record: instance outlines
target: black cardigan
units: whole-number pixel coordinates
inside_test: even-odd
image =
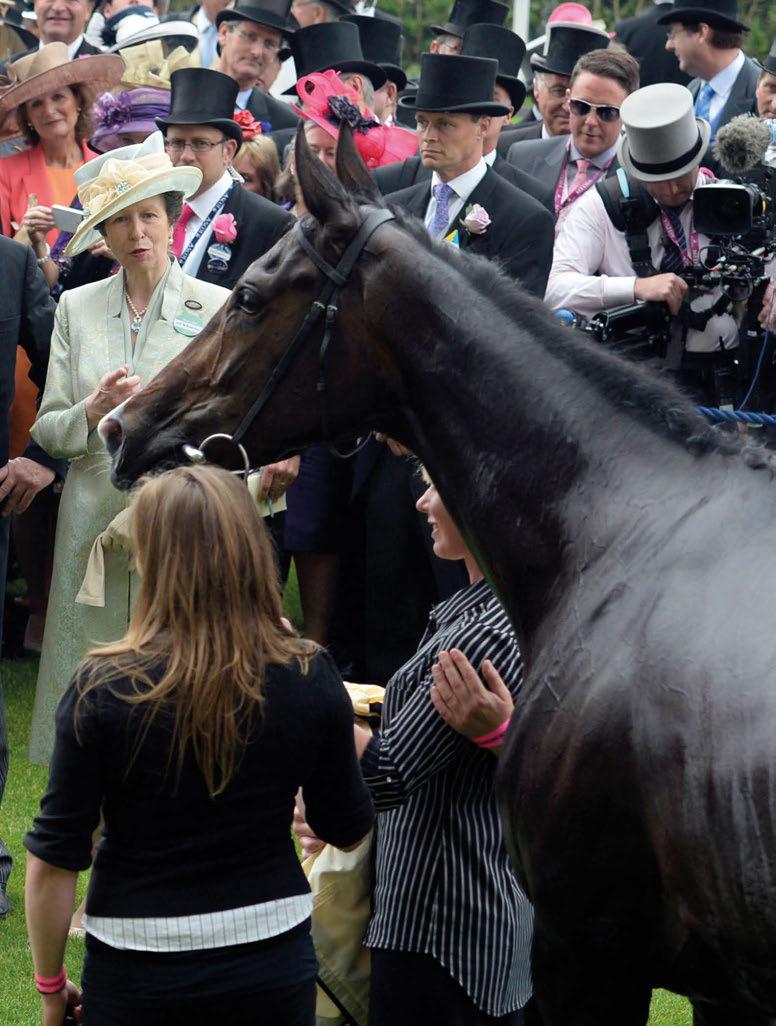
[[[179,916],[237,908],[309,891],[290,834],[295,792],[303,786],[308,820],[318,835],[340,847],[351,846],[368,832],[374,817],[373,806],[355,755],[352,706],[334,664],[326,653],[316,655],[306,676],[296,667],[270,666],[265,683],[263,708],[237,772],[224,792],[211,799],[193,755],[188,751],[176,788],[176,772],[167,767],[173,710],[162,708],[132,761],[148,706],[130,705],[118,695],[128,693],[131,684],[125,679],[95,688],[80,705],[78,741],[74,728],[74,709],[81,684],[76,676],[64,695],[57,713],[57,731],[49,782],[38,817],[24,842],[28,850],[49,864],[72,871],[86,869],[91,861],[91,837],[102,811],[105,831],[95,858],[86,907],[89,915],[124,917]]]

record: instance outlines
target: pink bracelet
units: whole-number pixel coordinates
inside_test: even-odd
[[[37,974],[34,975],[35,986],[39,993],[44,994],[53,994],[58,993],[65,988],[67,980],[67,975],[64,966],[56,977],[43,977]]]
[[[505,720],[501,725],[492,731],[476,738],[471,739],[472,743],[482,748],[489,748],[498,747],[502,744],[510,722],[511,717]]]

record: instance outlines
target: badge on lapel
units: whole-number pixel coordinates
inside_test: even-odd
[[[237,227],[233,214],[221,214],[214,219],[212,231],[216,241],[207,248],[208,257],[207,270],[213,273],[225,273],[228,269],[229,262],[232,257],[231,246],[237,238]]]
[[[203,327],[203,318],[196,313],[187,310],[174,319],[173,324],[174,329],[181,334],[188,337],[194,337],[199,334]]]

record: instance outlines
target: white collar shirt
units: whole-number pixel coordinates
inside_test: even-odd
[[[573,204],[556,239],[553,262],[545,295],[545,303],[553,310],[569,308],[586,319],[603,310],[635,302],[635,277],[624,233],[614,228],[596,188],[591,188]],[[685,347],[688,351],[705,352],[718,350],[721,344],[726,350],[737,346],[738,330],[733,318],[726,314],[711,318],[704,332],[689,330]],[[647,232],[653,266],[659,268],[665,253],[665,240],[661,219],[657,218],[649,227]],[[692,205],[690,201],[681,212],[681,222],[688,240],[692,227]],[[693,301],[693,308],[700,310],[713,304],[720,292],[716,291]],[[710,241],[701,234],[698,239],[701,250]],[[697,184],[703,184],[708,180],[701,173]]]
[[[483,159],[488,167],[492,168],[495,162],[497,156],[497,152],[496,147],[488,153],[483,155]]]
[[[729,97],[736,80],[745,62],[745,55],[740,49],[735,59],[724,69],[711,79],[708,83],[714,91],[710,104],[709,117],[712,124],[717,119]],[[706,83],[704,81],[701,85],[701,91]]]
[[[235,102],[235,109],[245,110],[247,107],[254,87],[249,88],[238,92]]]
[[[78,50],[84,41],[84,34],[80,34],[71,43],[67,45],[68,60],[74,60]],[[39,41],[38,50],[42,49],[45,44],[41,41]]]
[[[187,225],[183,243],[184,252],[199,229],[223,195],[232,187],[233,179],[226,170],[216,183],[196,198],[187,201],[194,213]],[[195,278],[212,237],[212,224],[202,233],[182,266],[183,271]]]
[[[477,164],[466,172],[447,182],[457,195],[448,202],[448,224],[452,223],[462,210],[468,198],[478,185],[487,172],[488,166],[484,158],[480,158]],[[434,187],[442,181],[435,170],[432,175],[431,190],[431,197],[427,207],[424,220],[426,227],[430,228],[434,220],[437,204],[434,194]]]
[[[203,68],[211,68],[217,56],[216,49],[218,38],[218,30],[215,24],[208,19],[202,7],[200,7],[193,16],[192,22],[199,32],[199,47],[200,63]]]

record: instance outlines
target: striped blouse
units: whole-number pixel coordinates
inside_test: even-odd
[[[430,699],[431,667],[440,651],[456,647],[478,668],[484,658],[490,658],[515,696],[522,682],[522,661],[509,619],[486,581],[481,580],[462,589],[432,611],[428,628],[414,657],[395,674],[386,687],[382,733],[368,744],[360,765],[378,811],[375,886],[372,915],[365,942],[370,947],[430,954],[459,982],[478,1008],[490,1015],[502,1016],[523,1006],[531,996],[530,951],[533,918],[530,903],[518,885],[508,861],[494,791],[496,759],[450,728],[436,711]]]

